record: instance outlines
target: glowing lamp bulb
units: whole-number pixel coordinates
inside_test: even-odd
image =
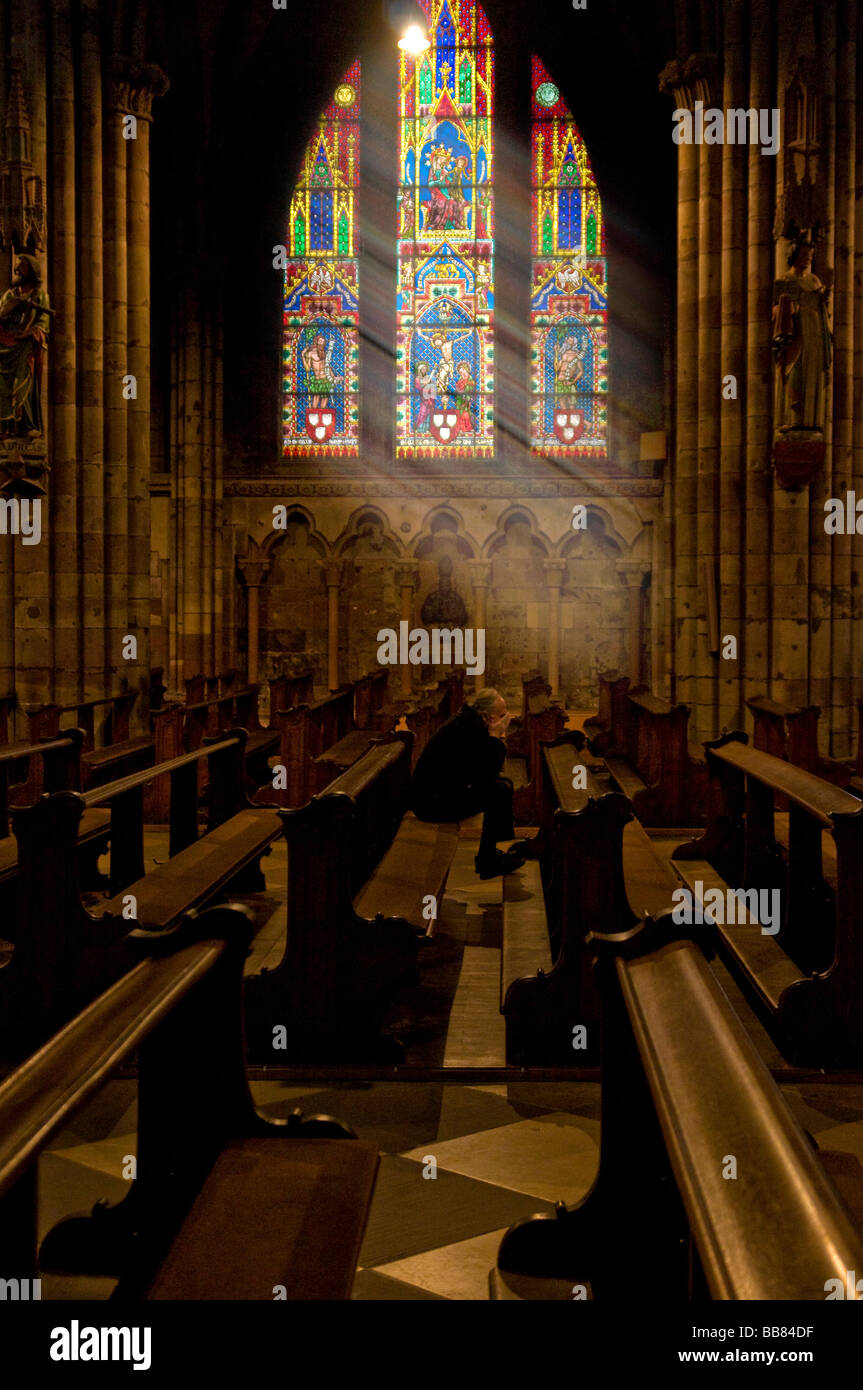
[[[422,28],[418,24],[411,25],[398,43],[399,48],[412,55],[416,56],[428,49],[431,45]]]

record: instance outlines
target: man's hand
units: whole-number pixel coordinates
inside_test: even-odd
[[[488,726],[489,734],[493,737],[505,739],[509,724],[513,716],[508,711],[496,720],[490,722]]]

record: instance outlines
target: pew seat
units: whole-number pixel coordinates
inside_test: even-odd
[[[201,1300],[348,1299],[379,1163],[377,1149],[354,1138],[351,1130],[328,1115],[305,1117],[297,1109],[286,1119],[272,1119],[256,1111],[245,1074],[239,1001],[242,971],[251,935],[252,913],[234,904],[190,917],[165,934],[134,930],[126,940],[131,968],[0,1084],[0,1205],[17,1219],[0,1222],[0,1259],[5,1267],[118,1277],[115,1300]],[[131,1057],[137,1058],[139,1169],[124,1198],[112,1206],[100,1202],[90,1213],[64,1216],[46,1235],[37,1254],[37,1158]],[[206,1039],[208,1061],[196,1079],[195,1104],[189,1104],[189,1066]]]
[[[403,918],[417,930],[429,936],[433,934],[434,920],[426,920],[422,915],[423,901],[429,895],[435,896],[439,905],[458,843],[458,830],[455,824],[421,822],[409,811],[402,820],[394,840],[371,877],[354,900],[354,909],[360,917],[371,919],[378,914]]]
[[[645,784],[639,775],[624,758],[606,755],[605,761],[609,771],[621,793],[631,800],[646,789]]]
[[[152,765],[155,760],[155,739],[151,734],[138,737],[87,752],[81,757],[85,783],[89,786],[96,786],[107,780],[113,780]]]
[[[330,770],[333,778],[355,764],[381,736],[380,732],[372,729],[354,729],[313,760],[317,768]]]
[[[503,912],[500,989],[500,1010],[504,1013],[507,992],[512,982],[523,978],[536,976],[540,971],[549,975],[553,964],[547,921],[543,898],[540,866],[536,860],[529,860],[519,872],[518,881],[505,876],[503,880]],[[525,889],[532,894],[532,901],[526,902],[523,896]]]
[[[284,1287],[286,1300],[349,1300],[379,1163],[377,1150],[364,1142],[319,1138],[287,1142],[282,1138],[256,1137],[235,1139],[222,1150],[145,1296],[149,1300],[272,1300],[275,1287]]]
[[[584,1286],[582,1296],[611,1301],[620,1296],[621,1272],[641,1259],[668,1305],[693,1300],[824,1300],[827,1280],[859,1268],[863,1247],[832,1183],[697,946],[670,918],[648,919],[635,931],[592,934],[604,1012],[600,1173],[584,1197],[572,1208],[558,1202],[555,1213],[523,1219],[505,1234],[491,1279],[492,1298],[545,1300],[566,1297],[563,1281]]]
[[[128,895],[134,896],[137,903],[136,918],[150,927],[165,927],[175,922],[184,914],[214,898],[246,868],[256,860],[282,832],[282,824],[275,810],[264,808],[246,808],[212,830],[149,874],[126,887],[103,906],[102,913],[107,916],[122,916],[124,900]]]

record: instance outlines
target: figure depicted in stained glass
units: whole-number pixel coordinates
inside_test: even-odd
[[[421,362],[417,365],[414,385],[420,396],[420,403],[416,421],[416,432],[429,432],[429,421],[435,401],[436,391],[435,383],[431,376],[427,363]]]
[[[564,402],[576,396],[578,384],[584,373],[584,358],[588,343],[579,348],[577,340],[574,336],[568,335],[555,351],[555,392]]]
[[[457,377],[452,386],[455,399],[455,404],[458,417],[456,427],[458,432],[471,434],[475,432],[475,427],[472,415],[473,395],[476,388],[476,383],[472,376],[469,362],[462,360],[457,365]]]
[[[413,236],[414,228],[414,213],[413,196],[411,190],[405,189],[400,200],[402,217],[402,226],[400,235],[404,238],[408,238]]]
[[[453,351],[456,343],[462,339],[470,337],[470,331],[463,333],[446,336],[440,333],[433,334],[430,338],[431,345],[437,349],[441,355],[437,368],[436,375],[437,395],[443,405],[448,396],[452,394],[452,383],[455,373],[455,365],[453,357]]]
[[[488,301],[488,292],[491,282],[491,274],[489,266],[484,262],[480,262],[476,270],[475,283],[476,300],[479,308],[487,310],[489,306]]]
[[[318,333],[314,339],[313,344],[302,351],[303,365],[306,371],[306,388],[310,397],[310,405],[313,410],[327,405],[336,385],[343,380],[343,376],[334,374],[332,366],[332,357],[335,340],[334,336],[327,337],[322,333]]]

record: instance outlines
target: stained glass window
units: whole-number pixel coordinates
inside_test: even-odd
[[[531,311],[531,436],[533,453],[558,456],[605,456],[607,412],[607,267],[602,209],[586,148],[570,112],[541,60],[532,57],[532,254]]]
[[[399,128],[399,238],[398,247],[396,452],[399,457],[490,455],[493,451],[493,316],[494,304],[492,163],[493,59],[490,28],[482,8],[471,0],[419,0],[428,20],[429,49],[416,57],[402,51],[400,62]]]
[[[358,382],[358,227],[360,64],[357,60],[348,70],[322,114],[306,149],[302,170],[291,199],[288,238],[288,264],[285,272],[283,311],[283,451],[284,455],[313,454],[358,455]]]

